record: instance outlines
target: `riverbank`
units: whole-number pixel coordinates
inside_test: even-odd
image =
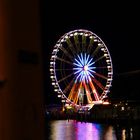
[[[84,122],[97,122],[101,123],[120,124],[140,124],[140,105],[138,104],[131,104],[127,102],[118,102],[120,103],[116,103],[109,105],[99,105],[95,106],[90,110],[82,110],[76,111],[72,109],[67,109],[59,108],[59,109],[55,107],[54,109],[46,110],[46,120],[74,120]]]
[[[46,121],[55,120],[73,120],[83,122],[93,122],[97,123],[112,124],[119,124],[123,125],[140,124],[140,119],[136,119],[128,117],[114,117],[110,118],[112,117],[106,117],[108,116],[105,117],[101,116],[99,118],[97,114],[95,114],[93,115],[89,113],[74,113],[58,112],[53,113],[55,112],[51,113],[50,113],[46,115]]]

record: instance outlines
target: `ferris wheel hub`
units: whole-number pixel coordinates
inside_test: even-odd
[[[88,71],[88,66],[86,64],[83,68],[85,72]]]

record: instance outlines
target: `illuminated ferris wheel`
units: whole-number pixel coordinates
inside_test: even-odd
[[[65,34],[59,39],[54,47],[50,61],[50,76],[52,80],[52,84],[54,87],[54,91],[58,93],[58,97],[60,97],[65,105],[73,106],[77,108],[85,108],[90,109],[95,104],[100,103],[102,104],[108,93],[111,86],[113,74],[113,69],[111,57],[109,52],[108,49],[103,41],[94,33],[90,31],[82,29],[78,29],[80,30],[75,30],[67,33]]]

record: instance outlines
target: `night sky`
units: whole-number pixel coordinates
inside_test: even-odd
[[[98,2],[90,1],[67,1],[59,3],[52,0],[48,1],[42,0],[41,5],[41,16],[42,38],[43,57],[44,63],[44,88],[45,100],[46,104],[53,103],[58,103],[61,101],[57,97],[56,93],[53,92],[53,89],[49,75],[49,64],[52,51],[54,46],[57,41],[63,34],[72,30],[81,28],[89,30],[93,32],[99,36],[104,42],[108,48],[112,58],[113,66],[113,73],[114,71],[113,81],[109,97],[114,99],[135,99],[140,100],[140,89],[139,91],[140,83],[140,72],[135,70],[140,70],[140,38],[139,40],[140,32],[140,10],[138,8],[136,3],[103,3],[99,1]],[[132,73],[126,73],[130,71]]]

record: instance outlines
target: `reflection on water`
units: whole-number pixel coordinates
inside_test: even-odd
[[[135,140],[139,139],[137,135],[136,134],[134,138],[134,131],[132,127],[121,127],[118,125],[114,126],[102,124],[94,123],[82,122],[78,122],[74,120],[68,120],[70,121],[64,120],[56,120],[48,122],[47,127],[49,129],[49,133],[47,133],[47,140],[128,140],[126,139],[133,140],[133,139]],[[138,129],[139,132],[139,127],[137,128],[135,126],[135,130]]]

